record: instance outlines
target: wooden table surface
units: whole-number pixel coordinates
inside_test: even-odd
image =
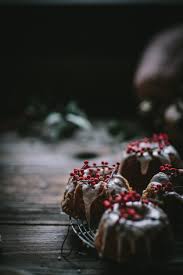
[[[14,133],[1,135],[0,142],[0,231],[2,238],[0,257],[0,274],[16,274],[2,271],[2,266],[17,270],[17,274],[24,274],[19,271],[23,270],[33,274],[95,274],[133,274],[138,272],[129,268],[112,264],[98,259],[94,251],[90,251],[83,247],[81,243],[73,233],[70,234],[64,246],[64,253],[69,252],[72,248],[72,253],[67,259],[59,258],[61,245],[66,235],[69,223],[68,218],[60,209],[60,202],[63,194],[69,171],[79,166],[81,161],[76,156],[78,153],[92,151],[98,154],[94,161],[101,159],[113,161],[118,161],[120,155],[115,146],[109,145],[108,141],[98,142],[91,139],[90,145],[85,139],[79,138],[71,139],[55,144],[46,144],[38,140],[27,138],[20,138]],[[181,238],[176,243],[176,252],[175,256],[170,263],[158,268],[169,273],[176,272],[182,275],[183,269],[183,248]],[[157,267],[148,268],[148,273],[153,274],[157,271]],[[146,270],[140,272],[145,274]]]

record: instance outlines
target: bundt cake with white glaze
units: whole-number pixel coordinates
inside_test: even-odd
[[[149,138],[145,138],[135,141],[129,143],[122,153],[122,158],[121,163],[119,169],[119,173],[123,175],[129,182],[131,187],[135,190],[140,193],[146,188],[148,183],[154,174],[155,174],[159,171],[159,167],[164,164],[172,164],[174,167],[181,168],[182,162],[176,150],[170,143],[166,134],[155,134]]]
[[[101,162],[100,166],[95,163],[91,164],[87,161],[84,161],[84,165],[80,168],[76,169],[71,173],[64,195],[64,197],[61,204],[63,211],[72,217],[87,221],[89,225],[97,225],[105,209],[102,202],[110,196],[120,193],[125,190],[131,190],[127,180],[117,172],[119,167],[119,163],[111,166],[106,162]]]
[[[162,260],[164,256],[167,256],[172,249],[172,241],[173,239],[167,216],[161,208],[146,200],[144,201],[140,200],[140,195],[133,191],[131,192],[123,192],[114,197],[104,201],[104,204],[107,209],[101,219],[95,239],[95,245],[98,252],[99,256],[121,263],[132,262],[140,264],[150,263],[155,261]]]
[[[168,164],[165,165],[160,167],[160,172],[153,176],[149,183],[147,187],[143,192],[142,197],[144,199],[148,199],[155,202],[159,204],[159,205],[167,214],[169,218],[172,225],[177,226],[178,226],[179,222],[183,220],[182,218],[183,208],[183,169],[177,169]]]

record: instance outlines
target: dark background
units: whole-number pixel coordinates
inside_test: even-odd
[[[0,65],[1,69],[0,88],[1,93],[0,112],[1,117],[14,116],[21,113],[32,100],[38,100],[48,105],[50,109],[56,110],[62,107],[71,99],[75,99],[79,104],[89,115],[102,117],[107,116],[128,116],[136,112],[136,99],[133,86],[133,77],[137,63],[146,44],[150,40],[152,35],[162,30],[183,22],[183,5],[133,5],[95,5],[43,6],[11,6],[0,6]]]

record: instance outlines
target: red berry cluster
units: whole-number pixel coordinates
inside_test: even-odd
[[[135,153],[141,155],[143,155],[144,152],[148,152],[149,154],[153,154],[152,153],[154,149],[150,146],[153,143],[157,143],[158,148],[157,152],[160,154],[162,149],[170,144],[168,138],[167,134],[161,133],[159,134],[154,134],[152,137],[148,138],[146,137],[142,139],[135,141],[132,142],[128,144],[126,151],[128,153]],[[143,147],[141,147],[141,145],[143,142]]]
[[[173,186],[171,182],[167,182],[169,183],[165,183],[153,184],[152,183],[151,188],[155,194],[162,194],[166,192],[170,192],[173,191]]]
[[[160,172],[162,172],[166,174],[171,177],[177,177],[180,173],[179,174],[179,169],[172,167],[172,165],[170,164],[166,164],[161,166],[160,167]]]
[[[120,208],[120,218],[123,217],[129,219],[134,219],[132,220],[139,219],[139,217],[140,217],[135,208],[136,207],[131,206],[127,206],[127,203],[130,202],[140,201],[141,196],[136,192],[134,191],[128,191],[130,192],[125,191],[115,196],[111,196],[108,200],[104,200],[103,204],[105,208],[109,209],[107,208],[113,209],[113,205],[116,203],[118,203]]]
[[[108,182],[109,178],[110,179],[113,172],[113,171],[117,171],[119,167],[119,163],[117,163],[111,166],[109,166],[108,162],[104,161],[102,161],[100,165],[98,165],[95,163],[94,163],[91,165],[90,165],[88,160],[85,160],[83,165],[82,168],[75,168],[70,174],[70,175],[72,178],[73,182],[77,183],[78,181],[81,182],[86,182],[92,185],[94,185],[98,183],[100,181]],[[108,169],[108,171],[103,171],[106,169]],[[87,169],[87,173],[86,175],[86,171]]]
[[[143,217],[144,216],[139,213],[138,212],[136,208],[132,207],[124,207],[126,208],[121,208],[120,213],[121,216],[119,217],[122,218],[129,219],[135,221],[135,220],[139,220],[143,218]]]
[[[121,193],[114,196],[110,196],[108,200],[104,200],[104,202],[103,203],[105,208],[112,208],[113,204],[118,203],[121,205],[125,205],[128,201],[129,202],[139,201],[141,197],[137,192],[133,191],[123,191],[125,192],[121,192]]]
[[[140,199],[140,194],[139,194],[135,191],[130,191],[128,192],[123,192],[120,194],[115,196],[115,202],[117,202],[122,204],[126,204],[128,202],[132,202],[141,200]]]
[[[153,135],[151,139],[152,142],[164,143],[166,146],[170,144],[169,142],[169,138],[167,134],[165,133],[161,133],[157,134],[153,134]]]
[[[140,140],[138,141],[134,141],[128,144],[127,147],[126,151],[128,154],[132,153],[136,153],[136,154],[138,153],[140,155],[144,155],[142,154],[146,151],[150,151],[150,147],[143,148],[139,148],[141,147],[139,146],[141,142]]]

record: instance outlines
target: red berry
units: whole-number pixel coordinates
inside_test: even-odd
[[[141,198],[140,194],[136,194],[135,196],[136,200],[140,200],[140,196]]]
[[[111,195],[108,200],[111,202],[113,201],[113,197]]]
[[[130,216],[134,216],[136,213],[135,209],[131,208],[130,207],[127,211]]]
[[[128,218],[128,214],[126,213],[124,213],[123,216],[124,218]]]
[[[125,196],[123,199],[124,203],[128,202],[128,197]]]
[[[121,200],[121,196],[119,195],[118,194],[115,198],[115,203],[119,203]]]
[[[148,204],[150,202],[146,199],[144,199],[141,201],[145,204]]]
[[[91,181],[91,185],[95,185],[97,183],[95,181]]]
[[[108,200],[104,200],[103,203],[104,207],[106,208],[110,208],[111,204]]]

